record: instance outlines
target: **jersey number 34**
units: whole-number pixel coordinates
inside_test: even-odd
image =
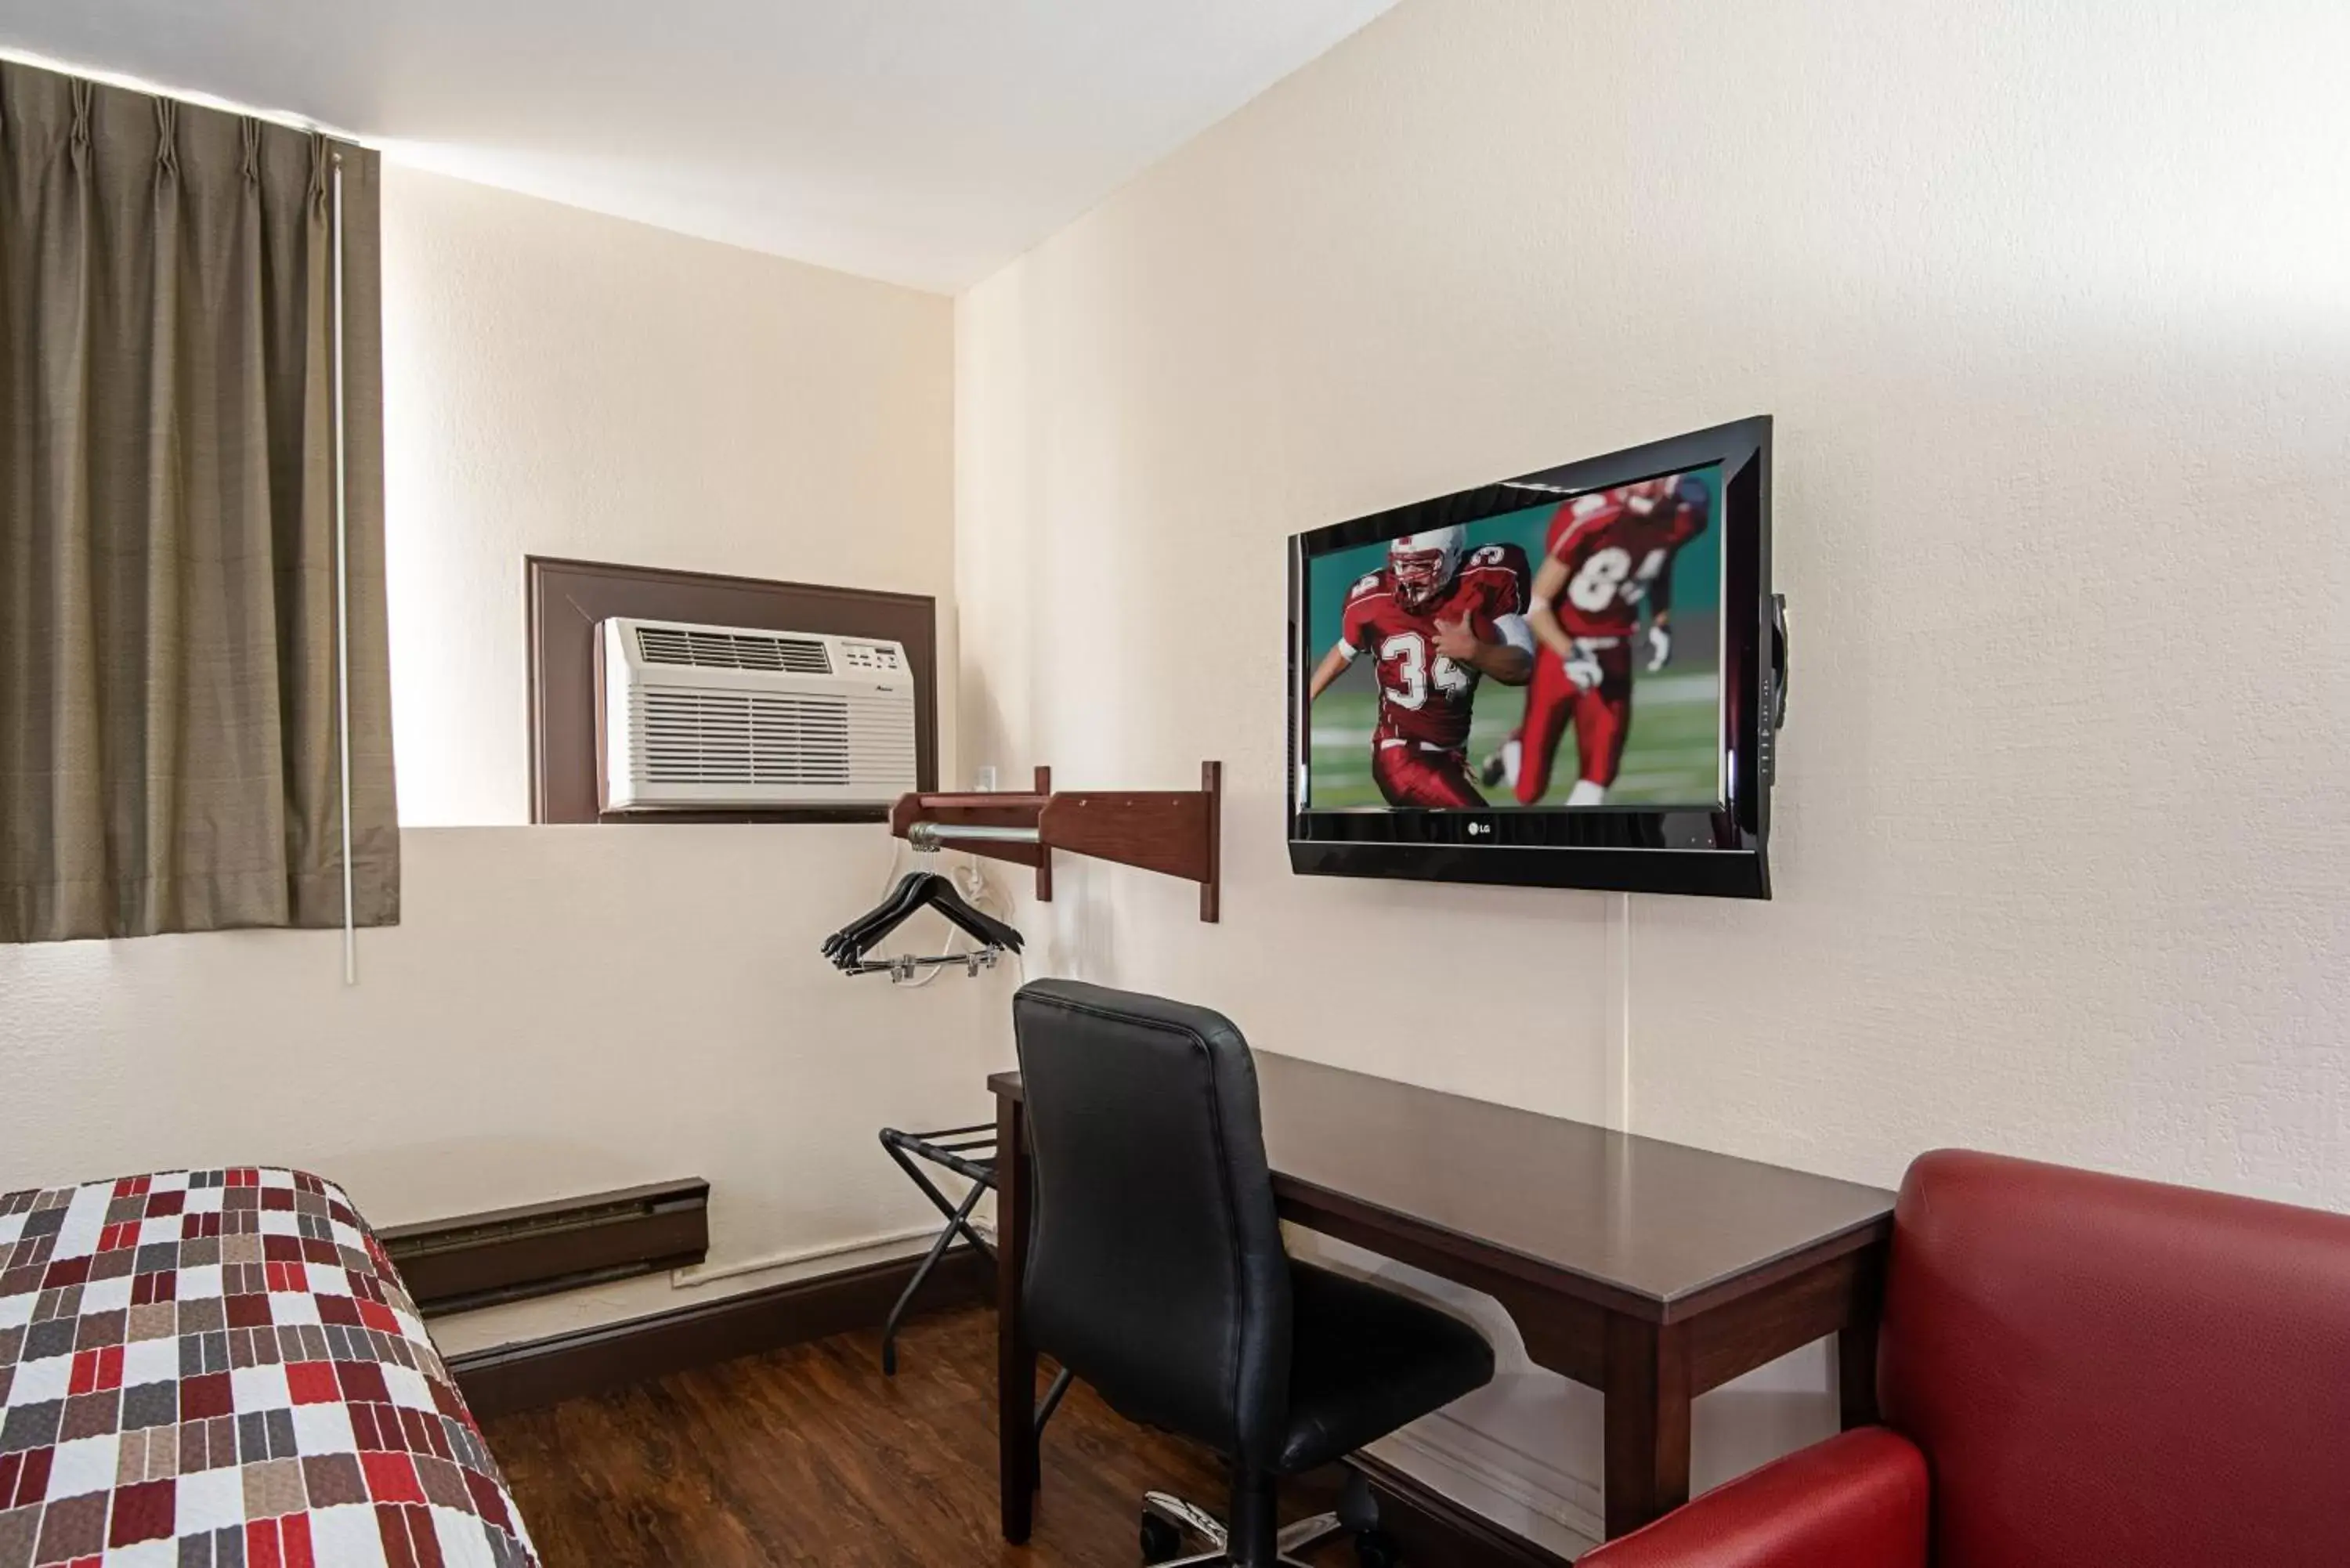
[[[1437,656],[1430,664],[1429,645],[1422,633],[1402,632],[1387,637],[1378,646],[1378,652],[1383,675],[1392,670],[1395,682],[1387,686],[1389,700],[1401,709],[1419,710],[1428,701],[1432,677],[1434,689],[1449,697],[1455,697],[1470,689],[1470,673],[1448,657]]]

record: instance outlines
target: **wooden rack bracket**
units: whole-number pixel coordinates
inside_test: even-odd
[[[1048,848],[1042,848],[1035,863],[1035,897],[1041,902],[1051,902],[1053,888],[1052,857]],[[1040,764],[1034,768],[1033,792],[1049,802],[1052,793],[1052,770],[1050,766]]]
[[[1211,923],[1220,919],[1222,764],[1212,760],[1202,764],[1201,789],[1194,791],[1055,793],[1049,767],[1036,767],[1033,791],[906,794],[896,803],[889,818],[892,836],[907,838],[917,824],[937,825],[944,846],[1035,868],[1037,899],[1049,902],[1052,893],[1051,859],[1055,848],[1200,882],[1200,919]],[[956,842],[951,830],[956,826],[1035,830],[1035,842],[1009,842],[993,837]]]

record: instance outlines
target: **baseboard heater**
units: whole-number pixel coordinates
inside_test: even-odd
[[[452,1313],[525,1299],[702,1262],[708,1254],[708,1182],[701,1178],[688,1178],[570,1199],[385,1229],[377,1235],[407,1283],[420,1311],[429,1315]]]

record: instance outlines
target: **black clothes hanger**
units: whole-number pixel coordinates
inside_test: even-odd
[[[908,873],[881,902],[852,921],[828,938],[822,948],[826,957],[834,958],[845,948],[862,948],[901,923],[920,908],[920,895],[924,882],[936,876],[932,873],[916,871]]]
[[[834,934],[824,945],[825,955],[844,965],[858,961],[866,949],[924,908],[932,908],[984,945],[1017,951],[1022,939],[1016,929],[984,914],[964,900],[948,878],[932,873],[913,872],[902,878],[893,892],[879,904]]]
[[[823,952],[838,967],[851,973],[894,966],[868,964],[864,956],[872,945],[924,908],[932,909],[988,950],[1021,952],[1024,940],[1014,928],[979,910],[963,898],[948,878],[934,873],[916,872],[902,879],[896,889],[879,904],[834,934],[823,944]],[[964,955],[953,955],[959,962]]]
[[[889,898],[826,940],[823,950],[835,965],[849,974],[890,971],[909,979],[913,969],[946,962],[965,962],[973,971],[992,965],[998,951],[1020,952],[1024,940],[1017,929],[972,907],[944,877],[917,872],[905,878]],[[868,961],[866,952],[891,930],[924,908],[933,909],[980,944],[976,952],[917,960],[910,957],[882,961]]]
[[[929,902],[946,918],[980,941],[1017,953],[1024,943],[1018,929],[968,903],[947,878],[934,877],[935,891]]]

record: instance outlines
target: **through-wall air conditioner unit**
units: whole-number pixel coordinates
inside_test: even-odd
[[[649,812],[800,805],[885,806],[916,787],[915,682],[905,650],[894,641],[616,618],[599,622],[598,675],[601,806],[607,812]]]

